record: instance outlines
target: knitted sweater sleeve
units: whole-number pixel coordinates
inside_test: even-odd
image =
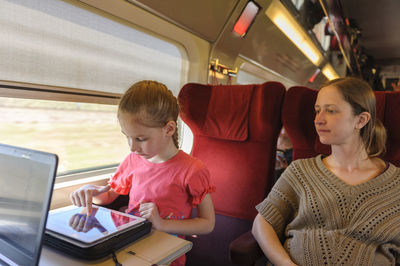
[[[298,196],[292,185],[291,179],[295,178],[294,171],[296,162],[292,162],[286,170],[282,174],[264,201],[257,205],[256,208],[261,216],[263,216],[265,220],[271,224],[276,232],[279,238],[282,240],[284,236],[284,231],[286,227],[294,218],[298,210]]]

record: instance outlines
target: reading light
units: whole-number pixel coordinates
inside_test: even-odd
[[[313,83],[318,75],[321,71],[318,67],[317,69],[311,77],[310,77],[308,81],[309,83]]]
[[[317,67],[321,62],[323,57],[317,46],[316,46],[312,40],[302,27],[290,13],[283,5],[279,0],[273,0],[268,8],[265,13],[280,30],[293,42],[312,63]]]
[[[260,6],[254,2],[253,1],[249,1],[246,5],[244,9],[236,22],[233,28],[233,32],[237,33],[238,34],[243,38],[246,34],[248,30],[254,21],[254,20],[260,9]]]
[[[322,69],[323,74],[330,80],[332,80],[338,78],[339,78],[339,76],[335,71],[332,66],[329,63],[325,65]]]

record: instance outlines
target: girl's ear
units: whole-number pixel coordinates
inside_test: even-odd
[[[166,136],[171,137],[169,136],[173,136],[173,135],[177,129],[177,127],[176,122],[175,122],[171,120],[167,122],[163,128],[164,132],[165,132]]]
[[[356,125],[356,129],[360,130],[370,121],[371,117],[370,113],[368,112],[362,112],[362,113],[358,115],[358,121]]]

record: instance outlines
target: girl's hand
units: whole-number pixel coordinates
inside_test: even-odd
[[[157,206],[153,203],[151,202],[145,203],[147,202],[142,202],[140,205],[139,211],[141,216],[142,217],[147,219],[152,222],[153,227],[158,230],[161,230],[162,224],[164,220],[160,217]]]
[[[92,206],[93,198],[94,197],[98,195],[109,191],[110,189],[110,185],[104,186],[86,185],[71,193],[70,196],[71,202],[75,205],[79,207],[87,207],[87,211],[88,215],[90,215],[92,210]]]

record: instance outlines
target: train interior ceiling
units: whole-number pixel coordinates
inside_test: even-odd
[[[89,0],[64,0],[64,1],[90,13],[99,15],[125,26],[133,27],[167,41],[177,43],[186,58],[182,71],[187,71],[179,82],[179,87],[188,82],[232,84],[248,82],[245,75],[237,76],[238,72],[251,74],[253,81],[277,80],[283,83],[287,88],[296,85],[305,85],[312,88],[318,88],[321,83],[334,77],[358,76],[370,82],[376,90],[391,90],[391,83],[397,79],[400,73],[400,37],[394,30],[400,21],[398,14],[400,7],[399,1],[389,0],[380,1],[342,0],[220,0],[187,1],[121,0],[108,1]],[[61,15],[49,8],[44,10],[42,6],[53,5],[53,1],[47,0],[45,5],[35,1],[28,4],[21,1],[2,0],[52,15],[61,16],[76,23],[74,15]],[[126,34],[115,29],[115,35],[122,39],[130,39]],[[75,88],[88,90],[92,88],[75,84]],[[105,31],[100,24],[94,30]],[[112,90],[116,93],[121,93],[120,89]],[[34,84],[35,80],[26,80]],[[69,87],[66,83],[60,86]],[[1,80],[9,80],[8,76]]]
[[[83,2],[136,23],[134,13],[130,14],[128,10],[138,7],[200,38],[209,44],[208,68],[221,73],[210,73],[207,82],[231,83],[237,69],[252,73],[262,78],[279,80],[287,86],[304,85],[315,88],[328,78],[324,73],[331,65],[335,73],[327,75],[350,76],[358,76],[368,81],[377,90],[391,90],[391,82],[398,79],[400,71],[400,36],[393,31],[400,22],[398,14],[400,7],[399,1],[388,0],[377,2],[370,0],[366,1],[356,0],[284,0],[280,1],[258,0],[251,6],[248,0],[239,0],[169,1],[133,0],[107,1],[83,0]],[[283,33],[272,17],[275,11],[271,10],[273,5],[280,6],[284,6],[305,31],[306,35],[301,43],[311,42],[312,49],[318,58],[313,62],[298,49]],[[246,8],[249,14],[256,13],[255,19],[246,33],[241,32],[239,18]],[[158,31],[159,34],[169,37],[169,32]],[[217,75],[224,72],[229,75]]]
[[[77,179],[83,169],[102,168],[103,164],[112,165],[112,170],[123,159],[121,150],[126,144],[115,121],[115,108],[122,93],[134,82],[143,79],[152,79],[164,82],[177,96],[181,87],[190,82],[209,84],[260,84],[266,81],[279,81],[287,88],[299,85],[317,89],[323,82],[336,77],[357,76],[367,80],[375,90],[392,90],[392,83],[397,83],[400,72],[400,36],[395,29],[399,24],[400,1],[394,0],[375,1],[369,0],[221,0],[184,1],[174,0],[165,1],[143,0],[43,0],[29,1],[15,0],[0,0],[1,45],[0,98],[14,98],[65,101],[56,105],[49,117],[61,117],[70,119],[64,123],[55,123],[54,137],[61,136],[58,141],[40,131],[33,137],[28,136],[26,128],[11,133],[0,130],[0,138],[8,144],[25,145],[30,148],[53,152],[60,155],[59,176],[70,176],[62,179],[67,182]],[[105,131],[104,127],[95,126],[100,118],[109,121],[117,135],[115,139],[119,146],[111,150],[108,139],[89,147],[89,142],[96,139],[94,135]],[[3,109],[3,118],[13,128],[26,122],[39,124],[46,119],[42,114],[30,119],[22,108],[20,114],[16,114],[14,105],[8,116]],[[82,126],[89,119],[94,121],[91,126],[71,135],[65,127],[75,119]],[[102,154],[101,148],[107,151],[99,163],[82,164],[81,160]],[[85,133],[87,137],[83,145],[68,144],[74,135],[81,142]],[[96,114],[97,107],[86,107],[83,103],[108,105]],[[77,112],[85,109],[91,117],[83,119]],[[11,100],[0,101],[0,108],[7,107]],[[67,192],[56,196],[61,202]],[[39,138],[44,136],[49,138],[39,144]],[[109,163],[113,151],[117,156]],[[28,111],[33,115],[39,110]],[[73,159],[65,159],[73,153]],[[80,146],[72,151],[73,145]],[[186,151],[190,152],[190,142]],[[40,107],[42,103],[33,103]],[[69,112],[72,107],[76,112]],[[105,114],[110,111],[111,117]]]

